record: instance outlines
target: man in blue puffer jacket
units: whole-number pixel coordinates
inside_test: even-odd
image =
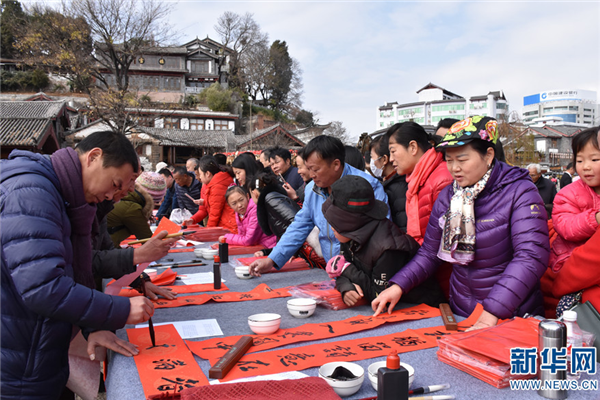
[[[69,375],[68,350],[71,339],[80,327],[90,331],[113,330],[121,328],[127,323],[138,323],[148,320],[153,313],[153,306],[146,298],[132,299],[109,296],[95,290],[91,265],[92,255],[91,244],[92,226],[97,202],[108,199],[128,185],[139,167],[134,148],[124,135],[108,132],[97,132],[81,142],[76,151],[70,148],[58,150],[50,158],[25,151],[13,151],[8,159],[0,163],[1,274],[1,390],[3,399],[57,399],[66,383]],[[110,342],[101,344],[111,348]]]

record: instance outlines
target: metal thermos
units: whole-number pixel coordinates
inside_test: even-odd
[[[567,345],[567,332],[566,325],[561,321],[545,319],[539,323],[538,352],[538,377],[542,386],[538,389],[538,394],[543,397],[550,399],[564,399],[568,397],[568,390],[553,390],[544,388],[544,383],[549,380],[567,380],[567,370],[557,370],[555,374],[547,370],[542,370],[539,368],[541,361],[541,351],[546,348],[555,348],[559,350]]]

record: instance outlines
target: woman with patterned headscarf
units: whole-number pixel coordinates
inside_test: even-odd
[[[480,302],[485,309],[471,330],[497,325],[498,320],[528,313],[544,315],[540,279],[548,265],[549,245],[546,209],[535,186],[524,169],[509,166],[495,158],[495,144],[498,140],[497,121],[488,117],[474,116],[454,124],[435,149],[444,153],[448,169],[455,181],[441,192],[433,208],[422,246],[415,257],[389,281],[393,283],[372,302],[376,315],[388,308],[390,313],[404,292],[409,291],[431,276],[444,261],[452,263],[453,269],[450,281],[450,303],[455,314],[469,316]]]

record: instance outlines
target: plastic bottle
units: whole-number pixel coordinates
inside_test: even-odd
[[[219,247],[219,256],[221,260],[221,262],[226,263],[228,263],[228,245],[226,242],[225,238],[220,239]]]
[[[577,312],[569,310],[563,312],[563,322],[565,323],[567,330],[567,358],[568,362],[567,373],[567,378],[570,380],[578,380],[580,377],[580,373],[574,374],[571,373],[571,354],[572,348],[577,347],[582,347],[583,343],[583,335],[582,331],[577,322]]]
[[[409,383],[409,374],[407,370],[400,365],[400,360],[397,354],[395,350],[386,358],[386,367],[379,368],[378,373],[377,400],[404,400],[408,399]]]
[[[220,257],[216,255],[214,257],[213,267],[214,285],[214,289],[220,289],[221,287],[221,266]]]

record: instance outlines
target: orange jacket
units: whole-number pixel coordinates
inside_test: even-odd
[[[226,172],[220,172],[213,176],[210,182],[202,187],[201,198],[204,199],[204,204],[200,206],[198,212],[192,216],[192,220],[196,223],[200,222],[208,215],[207,227],[223,227],[228,229],[233,233],[237,233],[237,224],[235,218],[235,213],[227,203],[225,197],[225,193],[228,187],[233,184],[233,178]]]

